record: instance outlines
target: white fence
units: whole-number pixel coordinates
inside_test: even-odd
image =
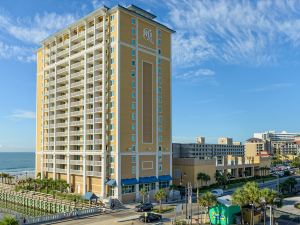
[[[92,208],[74,211],[64,213],[60,213],[56,214],[43,216],[31,218],[26,219],[26,223],[20,223],[23,224],[41,224],[46,222],[62,220],[63,219],[72,218],[87,215],[98,213],[100,212],[100,209],[97,207],[93,208]]]

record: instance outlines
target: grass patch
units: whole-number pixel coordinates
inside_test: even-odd
[[[294,206],[295,208],[300,209],[300,203],[296,203]]]
[[[157,207],[152,210],[152,211],[156,213],[165,213],[170,212],[174,210],[174,207],[166,207],[162,208],[161,212],[159,209],[159,207]]]

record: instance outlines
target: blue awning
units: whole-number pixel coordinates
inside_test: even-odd
[[[138,184],[138,182],[136,178],[132,178],[128,179],[122,179],[121,181],[121,185],[131,185]]]
[[[153,183],[158,182],[158,180],[156,176],[152,176],[148,177],[141,177],[139,178],[139,182],[140,184],[149,183]]]
[[[160,182],[171,181],[172,179],[173,178],[169,175],[161,175],[163,176],[159,176],[158,179]]]
[[[116,186],[116,180],[114,179],[112,179],[108,181],[105,183],[109,186],[114,187]]]

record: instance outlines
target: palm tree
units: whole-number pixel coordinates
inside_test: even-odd
[[[225,189],[225,186],[228,180],[226,175],[222,174],[221,172],[217,170],[215,174],[215,178],[218,184],[219,185],[223,185]]]
[[[143,189],[140,189],[140,195],[142,195],[143,200],[143,204],[145,201],[145,197],[147,193],[146,189],[145,188],[141,188]]]
[[[206,174],[201,172],[197,174],[197,180],[200,181],[200,185],[202,188],[203,184],[202,182],[205,181],[207,182],[208,180],[207,181],[207,176],[208,176],[210,180],[210,177]]]
[[[260,189],[261,206],[262,209],[263,207],[263,215],[264,221],[264,225],[266,224],[266,205],[273,205],[274,203],[275,198],[278,196],[278,193],[275,191],[268,188],[265,188],[261,190]]]
[[[159,201],[160,206],[159,208],[159,212],[163,211],[162,210],[162,199],[165,198],[166,194],[164,190],[165,189],[161,189],[159,190],[155,193],[154,198],[158,201]]]
[[[248,204],[248,203],[244,195],[243,190],[242,188],[237,188],[232,197],[232,201],[234,205],[235,204],[239,206],[241,211],[241,224],[244,224],[243,218],[243,214],[242,210],[244,206]]]
[[[16,218],[9,216],[5,216],[3,220],[1,222],[0,220],[0,225],[17,225],[19,224]]]
[[[206,215],[208,214],[209,210],[210,207],[214,206],[217,202],[216,196],[215,196],[210,192],[205,192],[202,196],[198,197],[198,203],[200,207],[202,207],[206,208]],[[201,219],[202,221],[202,218]]]

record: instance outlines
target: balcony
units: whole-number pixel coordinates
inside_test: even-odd
[[[67,94],[58,96],[57,97],[56,99],[59,100],[63,100],[68,99],[68,95]]]
[[[70,160],[70,164],[77,165],[82,165],[83,164],[82,160]]]
[[[94,36],[89,38],[88,37],[87,42],[88,44],[91,43],[95,42],[94,41]]]
[[[53,163],[53,159],[46,159],[45,162],[48,163]]]
[[[95,102],[99,102],[102,101],[102,97],[95,97]]]
[[[80,80],[82,81],[75,82],[71,84],[71,86],[72,88],[77,87],[83,86],[84,84],[84,80]]]
[[[57,83],[59,83],[63,82],[68,81],[68,77],[66,76],[58,79],[57,78]]]
[[[82,171],[80,170],[72,170],[71,168],[70,173],[73,174],[80,174],[78,175],[82,174]]]
[[[102,107],[96,107],[95,110],[95,112],[102,112]]]
[[[57,70],[57,74],[59,74],[63,73],[68,72],[69,68],[68,66]]]
[[[57,57],[64,56],[64,55],[68,55],[69,53],[69,49],[68,48],[66,49],[61,51],[57,53]]]
[[[101,28],[103,26],[103,22],[98,23],[96,25],[96,29]]]
[[[68,116],[68,114],[66,113],[62,114],[56,114],[56,118],[58,119],[67,118]]]
[[[75,40],[81,37],[84,37],[85,32],[83,31],[79,33],[78,34],[71,37],[71,41]]]
[[[83,135],[83,131],[70,131],[70,135],[77,135],[75,136],[79,135]]]
[[[57,123],[56,126],[57,128],[64,127],[65,127],[69,124],[66,122],[62,123]],[[51,128],[51,127],[50,126],[50,128]]]
[[[95,71],[100,70],[102,70],[102,65],[96,65],[95,67]]]
[[[79,91],[71,93],[71,97],[76,97],[80,96],[84,94],[84,91]]]
[[[101,134],[102,132],[102,130],[100,129],[95,129],[94,132],[96,134]]]
[[[95,91],[102,91],[102,86],[97,86],[96,88],[95,86]]]
[[[68,85],[67,85],[60,87],[55,90],[58,92],[63,91],[67,91],[68,89]]]
[[[73,107],[80,106],[84,104],[84,101],[77,101],[75,102],[71,102],[71,107]]]
[[[95,56],[95,60],[102,59],[102,54],[98,54],[96,55]]]
[[[55,144],[58,145],[68,145],[68,141],[56,141]]]
[[[73,78],[82,77],[84,76],[84,71],[82,70],[80,71],[75,73],[71,73],[71,77]]]
[[[85,43],[84,41],[81,42],[76,44],[71,47],[71,49],[72,51],[82,47],[84,47]]]
[[[91,27],[87,29],[87,33],[89,33],[93,31],[94,31],[94,26]]]
[[[74,111],[69,114],[72,116],[84,115],[83,114],[84,111],[83,110],[79,111]]]
[[[88,88],[87,91],[87,93],[93,93],[94,91],[94,89],[92,88]]]
[[[86,103],[93,103],[94,98],[93,100],[93,98],[88,98],[90,99],[86,99]]]
[[[102,144],[102,140],[101,139],[97,139],[97,141],[96,139],[94,143],[97,144]]]
[[[63,104],[61,105],[57,105],[56,108],[57,110],[64,109],[68,107],[68,104]]]
[[[71,121],[70,125],[73,126],[82,126],[83,125],[83,121]]]
[[[67,136],[68,134],[68,132],[56,132],[56,136],[59,137]]]
[[[94,120],[92,119],[87,119],[86,122],[88,124],[93,124],[94,122]]]
[[[102,123],[102,118],[95,118],[95,123]]]
[[[67,173],[67,169],[56,168],[56,170],[54,170],[58,173]]]
[[[84,61],[79,61],[81,62],[77,62],[71,65],[71,69],[72,69],[83,66],[84,65]]]

